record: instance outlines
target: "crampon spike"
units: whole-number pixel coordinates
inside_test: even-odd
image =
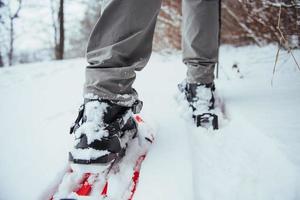
[[[104,187],[101,193],[102,196],[107,196],[108,186],[108,182],[106,182]]]
[[[86,173],[86,175],[85,173],[82,181],[82,186],[75,192],[80,196],[88,196],[91,191],[92,187],[89,183],[88,181],[88,177],[89,178],[91,174],[90,173]]]

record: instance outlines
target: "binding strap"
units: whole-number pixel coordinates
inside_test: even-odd
[[[82,104],[79,109],[78,115],[75,121],[70,128],[70,134],[73,134],[80,126],[82,122],[83,117],[85,108],[85,104]],[[114,131],[115,129],[117,130],[121,130],[124,126],[127,123],[123,121],[123,116],[120,118],[116,119],[116,121],[111,124],[107,125],[106,129]],[[139,100],[136,100],[127,112],[125,112],[124,117],[130,111],[131,111],[135,114],[141,113],[140,112],[143,106],[143,102]],[[98,99],[92,99],[87,102],[91,101],[95,101],[97,100],[100,101]]]

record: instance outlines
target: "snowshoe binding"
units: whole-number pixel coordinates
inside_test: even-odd
[[[192,108],[193,114],[192,116],[197,127],[201,126],[202,127],[207,128],[211,127],[215,130],[218,129],[218,116],[215,114],[213,112],[215,104],[215,99],[214,95],[215,87],[214,83],[207,84],[195,83],[188,83],[185,81],[178,85],[180,92],[184,94],[185,98],[188,102],[190,107]]]
[[[73,134],[75,138],[75,143],[73,148],[69,154],[69,160],[75,164],[108,164],[124,156],[128,142],[132,140],[137,134],[137,125],[134,119],[134,114],[139,113],[142,107],[142,101],[137,101],[130,107],[121,106],[107,100],[97,99],[85,99],[84,104],[80,107],[78,115],[70,130],[70,134]]]

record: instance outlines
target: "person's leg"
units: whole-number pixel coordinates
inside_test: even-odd
[[[218,116],[213,112],[214,106],[214,68],[218,60],[219,32],[219,0],[183,0],[183,28],[182,26],[183,34],[183,61],[187,66],[187,75],[186,82],[180,83],[180,89],[185,95],[193,111],[193,118],[197,126],[218,129]]]
[[[87,58],[89,65],[86,69],[86,80],[84,90],[84,102],[70,131],[75,135],[74,147],[70,150],[69,159],[71,162],[79,164],[106,163],[110,163],[119,158],[125,155],[126,149],[131,139],[137,135],[138,131],[137,124],[133,116],[141,109],[141,102],[137,101],[137,94],[132,87],[136,75],[134,70],[141,70],[146,64],[149,59],[152,49],[152,41],[156,20],[161,4],[161,0],[109,0],[104,9],[90,37],[87,49]]]
[[[156,20],[161,4],[161,0],[110,0],[105,7],[100,18],[97,23],[91,35],[87,49],[87,59],[90,65],[86,69],[86,80],[84,89],[84,93],[87,97],[90,94],[97,95],[99,98],[112,101],[120,105],[130,106],[137,99],[137,95],[132,86],[136,76],[135,70],[141,70],[146,64],[150,57],[152,49],[152,42]]]
[[[219,44],[218,40],[219,34],[219,0],[183,0],[183,24],[182,28],[183,32],[183,41],[182,39],[183,47],[183,61],[187,66],[187,83],[197,83],[208,84],[213,82],[214,78],[214,67],[218,59],[218,48]]]

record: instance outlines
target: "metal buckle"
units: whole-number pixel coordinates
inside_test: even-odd
[[[139,112],[141,111],[143,106],[143,102],[139,100],[136,100],[132,106],[132,112],[135,114],[141,113]]]

